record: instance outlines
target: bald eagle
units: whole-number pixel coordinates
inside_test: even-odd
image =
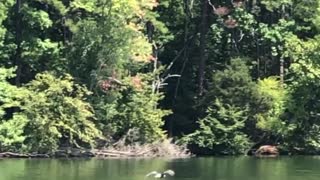
[[[146,177],[151,176],[153,176],[155,178],[164,178],[168,175],[173,176],[175,175],[175,172],[172,170],[167,170],[161,173],[157,172],[158,171],[153,171],[147,174]]]

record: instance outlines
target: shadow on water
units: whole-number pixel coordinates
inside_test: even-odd
[[[161,171],[168,169],[172,169],[176,172],[176,176],[167,178],[167,179],[186,180],[208,180],[212,179],[217,180],[306,180],[316,180],[320,179],[320,157],[308,156],[299,156],[295,157],[262,158],[246,157],[213,157],[182,159],[88,159],[35,159],[31,160],[27,159],[0,159],[0,180],[144,180],[147,173],[154,170]]]

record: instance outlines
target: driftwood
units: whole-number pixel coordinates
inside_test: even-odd
[[[93,153],[98,157],[137,157],[146,156],[149,151],[152,151],[150,150],[146,150],[138,152],[130,151],[111,150],[98,150]]]
[[[28,158],[30,157],[26,154],[24,154],[9,152],[2,152],[4,153],[0,153],[0,157],[4,157],[17,158]]]
[[[0,157],[13,158],[68,158],[77,157],[81,158],[100,157],[160,157],[177,158],[181,158],[190,157],[191,155],[185,147],[177,145],[173,143],[170,139],[148,144],[143,144],[125,145],[121,142],[110,146],[103,149],[92,149],[70,148],[62,148],[52,153],[48,154],[29,153],[23,154],[24,153],[6,152],[0,152]]]
[[[0,157],[15,158],[49,158],[50,156],[46,154],[25,154],[21,153],[7,152],[2,152],[1,154],[0,152]]]
[[[72,152],[62,151],[60,150],[55,153],[50,155],[46,154],[29,154],[9,152],[4,152],[0,153],[0,158],[41,158],[60,157],[66,158],[71,157],[138,157],[143,156],[151,150],[146,151],[136,152],[127,151],[107,150],[96,150],[76,153]]]
[[[47,154],[28,154],[30,158],[48,158],[51,157]]]
[[[96,157],[160,157],[179,158],[183,158],[190,157],[191,155],[187,150],[172,144],[159,143],[159,144],[140,145],[134,146],[112,147],[107,148],[94,151],[92,152],[94,153]]]

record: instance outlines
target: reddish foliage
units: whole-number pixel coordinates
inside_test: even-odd
[[[113,87],[112,84],[113,83],[109,80],[103,80],[101,81],[100,81],[99,85],[102,91],[106,91],[105,92],[109,90]]]
[[[243,0],[234,0],[233,2],[233,6],[236,7],[241,7],[243,4]]]
[[[214,12],[216,15],[222,16],[226,15],[230,13],[230,9],[226,7],[218,7],[220,8],[216,8]]]
[[[228,19],[224,21],[225,26],[228,28],[234,28],[238,26],[238,24],[236,20],[231,18],[228,18]]]
[[[137,89],[142,89],[142,81],[140,77],[136,75],[137,76],[132,77],[131,80],[133,87],[135,87]]]
[[[152,62],[156,60],[157,58],[152,55],[149,55],[148,58],[148,60]]]

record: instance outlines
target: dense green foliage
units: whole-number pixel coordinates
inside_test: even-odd
[[[279,144],[284,151],[303,153],[320,153],[320,135],[319,102],[320,66],[319,62],[320,38],[320,0],[305,1],[291,0],[241,0],[225,1],[203,0],[199,1],[187,0],[41,0],[7,0],[0,3],[0,151],[51,152],[64,147],[92,148],[111,145],[122,140],[129,145],[135,143],[148,143],[172,136],[189,145],[194,152],[209,154],[234,154],[245,153],[263,144]]]
[[[8,69],[0,68],[0,103],[1,101],[0,108],[0,121],[1,119],[0,128],[0,146],[1,150],[10,149],[15,147],[13,146],[19,145],[25,140],[25,136],[23,134],[23,130],[26,125],[27,121],[26,116],[18,112],[13,113],[10,118],[8,114],[8,110],[13,108],[22,106],[22,102],[27,96],[29,92],[25,89],[19,88],[10,84],[7,80],[7,78],[13,77],[13,69]]]
[[[2,68],[1,71],[1,108],[1,122],[0,126],[1,132],[1,150],[12,149],[19,147],[23,150],[37,152],[48,152],[53,151],[62,146],[74,146],[79,147],[82,145],[93,146],[98,138],[102,138],[100,131],[95,127],[93,110],[90,104],[85,102],[85,98],[89,93],[85,88],[73,83],[72,78],[68,75],[62,78],[58,78],[48,73],[38,74],[34,80],[22,87],[18,87],[11,85],[6,81],[8,77],[12,77],[12,70],[7,70]]]
[[[161,128],[163,125],[163,117],[169,114],[169,111],[158,109],[157,104],[162,97],[161,93],[153,94],[151,87],[148,83],[148,80],[143,80],[138,74],[137,76],[128,78],[123,80],[123,87],[118,89],[117,92],[110,92],[114,98],[111,101],[109,93],[99,96],[99,98],[95,100],[98,104],[95,104],[97,117],[100,121],[100,124],[105,136],[109,137],[118,138],[129,135],[128,143],[139,142],[143,143],[155,141],[164,138],[165,133]],[[132,133],[127,134],[128,132]]]
[[[170,26],[170,30],[176,34],[175,40],[167,43],[165,51],[161,55],[165,63],[170,64],[172,60],[166,60],[167,56],[176,58],[170,72],[180,74],[181,78],[169,85],[166,92],[165,105],[173,110],[173,114],[167,118],[168,122],[166,127],[175,135],[189,134],[182,139],[189,143],[195,152],[210,154],[226,154],[245,153],[263,144],[279,145],[285,152],[310,153],[319,153],[318,98],[317,86],[319,77],[318,73],[319,21],[319,0],[305,2],[293,0],[273,1],[247,1],[243,0],[225,1],[203,1],[199,2],[183,1],[184,2],[170,1],[171,6],[177,13],[171,19],[166,16],[169,10],[163,10],[159,12],[164,14],[162,19],[176,25]],[[205,61],[206,67],[201,69],[201,61]],[[198,90],[199,86],[203,86],[205,94]],[[200,77],[202,73],[205,77],[202,83]],[[200,38],[204,34],[205,38]],[[180,50],[182,54],[177,54]],[[177,11],[180,7],[181,11]]]
[[[71,78],[68,74],[64,77],[58,78],[48,73],[38,74],[35,79],[26,85],[26,88],[32,92],[24,104],[21,108],[23,112],[30,121],[27,124],[24,131],[27,137],[25,143],[34,151],[45,151],[55,150],[60,146],[74,146],[78,147],[82,144],[94,145],[97,138],[101,138],[101,134],[94,124],[95,120],[92,107],[89,103],[85,102],[85,96],[90,95],[86,88],[73,83]]]

